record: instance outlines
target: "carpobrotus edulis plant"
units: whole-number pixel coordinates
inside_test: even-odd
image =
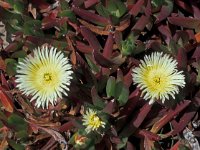
[[[27,95],[27,96],[31,95],[32,96],[31,101],[35,100],[35,106],[38,107],[42,106],[42,108],[48,107],[50,102],[53,105],[55,105],[58,99],[58,98],[62,98],[62,94],[66,95],[67,97],[67,91],[69,91],[70,79],[72,79],[72,69],[71,71],[72,66],[69,62],[68,57],[67,59],[61,51],[57,51],[56,48],[52,47],[51,48],[45,47],[40,48],[33,50],[34,56],[29,55],[17,64],[17,73],[16,78],[17,88],[23,92],[23,94]]]
[[[140,65],[132,70],[134,72],[132,73],[134,84],[137,84],[141,91],[141,96],[146,100],[150,100],[149,103],[150,104],[154,103],[157,100],[161,100],[163,104],[165,102],[164,101],[170,99],[170,95],[174,100],[175,98],[175,94],[179,94],[179,87],[183,88],[185,85],[185,76],[183,75],[183,71],[178,71],[177,68],[177,61],[168,55],[161,52],[155,52],[150,55],[146,55],[143,60],[139,61],[142,63]]]
[[[89,133],[92,131],[96,131],[100,128],[103,127],[101,128],[105,128],[105,122],[102,121],[97,114],[97,112],[95,110],[89,109],[84,113],[86,114],[83,114],[83,125],[87,127],[86,128],[85,130],[88,134]]]

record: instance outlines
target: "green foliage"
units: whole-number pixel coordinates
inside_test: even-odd
[[[8,142],[14,150],[25,150],[25,147],[22,145],[18,143],[17,143],[13,140],[8,140]]]
[[[124,85],[122,81],[116,81],[114,77],[110,76],[107,82],[106,88],[106,92],[108,97],[113,97],[119,102],[119,106],[124,106],[122,105],[126,104],[127,101],[129,96],[129,89]]]
[[[99,67],[93,62],[89,56],[85,55],[86,57],[87,62],[90,67],[92,71],[97,72],[99,72]]]
[[[130,55],[134,53],[135,45],[135,40],[133,34],[130,34],[127,39],[121,42],[122,48],[121,47],[122,51],[122,54],[126,56],[126,55]]]
[[[41,21],[39,20],[29,20],[25,22],[23,26],[23,31],[25,35],[29,35],[40,36],[44,36],[43,31],[41,29],[42,25],[41,27]]]
[[[0,19],[3,24],[0,29],[5,25],[6,32],[0,34],[0,103],[1,107],[0,114],[0,138],[2,149],[9,148],[18,150],[29,149],[41,149],[48,148],[62,149],[58,139],[62,139],[61,134],[68,143],[68,149],[85,149],[89,150],[102,149],[143,149],[145,144],[145,149],[173,149],[175,136],[181,142],[180,136],[185,128],[195,120],[199,109],[200,61],[199,45],[200,41],[199,27],[200,23],[199,16],[199,1],[191,1],[153,0],[149,1],[139,0],[128,1],[124,0],[113,0],[93,1],[85,0],[72,1],[62,0],[56,1],[45,0],[41,1],[37,0],[28,1],[18,0],[5,0],[0,2]],[[72,65],[73,75],[67,96],[63,94],[54,106],[50,105],[48,109],[35,108],[35,99],[31,102],[32,95],[25,95],[16,86],[16,64],[29,55],[33,55],[33,49],[44,45],[53,46],[62,51]],[[141,92],[132,79],[132,72],[141,62],[144,57],[153,52],[162,52],[170,55],[177,63],[178,70],[182,70],[185,77],[186,86],[175,95],[175,100],[170,99],[163,104],[159,100],[150,105],[141,98]],[[106,123],[106,127],[87,134],[81,120],[84,112],[88,107],[97,110],[100,119]],[[11,99],[10,104],[13,104],[13,113],[8,112],[2,102],[6,100],[4,93]],[[86,137],[81,146],[74,139],[78,137]],[[182,142],[177,149],[188,149]],[[199,132],[198,128],[193,128],[194,133]],[[57,131],[45,133],[51,129]],[[9,44],[5,46],[5,39]]]
[[[15,114],[12,114],[8,119],[8,124],[12,126],[17,130],[26,130],[27,128],[27,124],[22,117],[19,116]]]
[[[14,59],[9,58],[5,60],[6,66],[6,71],[9,76],[12,76],[16,74],[16,69],[17,61]]]
[[[112,77],[109,77],[106,87],[106,92],[108,97],[115,96],[115,89],[116,83],[115,78],[111,76]]]
[[[124,15],[127,10],[126,6],[125,5],[122,1],[118,0],[109,0],[108,3],[108,7],[107,8],[110,13],[114,16],[118,17],[119,18]]]

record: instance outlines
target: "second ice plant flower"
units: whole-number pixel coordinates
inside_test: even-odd
[[[105,122],[102,121],[98,116],[96,111],[91,109],[88,109],[84,115],[83,116],[83,125],[87,126],[86,127],[86,129],[85,129],[87,133],[92,132],[90,131],[95,131],[96,129],[96,131],[101,127],[105,128]]]
[[[132,74],[134,83],[139,87],[142,92],[141,96],[146,100],[150,100],[149,103],[150,104],[154,103],[157,100],[161,100],[163,104],[165,102],[164,101],[170,99],[170,95],[174,100],[175,98],[175,94],[178,94],[179,90],[179,87],[183,88],[185,85],[185,76],[184,76],[182,71],[178,71],[177,68],[177,61],[172,58],[168,55],[161,52],[155,52],[150,55],[144,57],[144,60],[140,60],[141,64],[137,67],[132,70],[133,72]]]
[[[47,47],[42,47],[40,50],[40,48],[33,50],[34,56],[28,56],[23,60],[18,63],[17,67],[17,71],[16,80],[17,86],[26,96],[30,95],[32,96],[31,101],[36,100],[36,104],[35,102],[36,107],[38,107],[42,106],[42,108],[48,107],[49,103],[53,105],[55,105],[57,101],[58,98],[62,98],[62,94],[66,95],[67,97],[67,91],[69,90],[68,86],[70,85],[70,79],[72,79],[72,76],[71,76],[73,72],[71,70],[72,66],[70,65],[68,60],[61,51],[56,51],[56,48],[52,47],[50,49]]]

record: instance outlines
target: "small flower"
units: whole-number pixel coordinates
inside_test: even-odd
[[[75,144],[80,145],[86,144],[85,143],[88,138],[84,136],[80,135],[76,134],[78,135],[75,135],[74,142],[75,140]]]
[[[55,105],[57,101],[58,98],[62,98],[62,94],[67,95],[66,91],[69,91],[70,79],[72,79],[72,76],[71,76],[73,72],[71,70],[72,66],[69,64],[68,60],[61,51],[57,52],[55,47],[51,47],[50,49],[47,47],[42,47],[41,49],[39,48],[34,50],[34,56],[28,56],[18,63],[17,68],[17,73],[16,78],[17,88],[23,92],[23,94],[32,96],[31,101],[36,100],[36,104],[35,102],[36,107],[38,107],[42,106],[43,109],[46,105],[47,109],[50,102],[53,105]]]
[[[84,115],[83,116],[83,125],[87,126],[86,127],[86,132],[89,133],[89,132],[97,130],[101,127],[105,128],[105,122],[101,121],[101,119],[97,116],[97,112],[91,109],[88,109]]]
[[[172,58],[168,55],[161,52],[155,52],[150,55],[151,56],[145,56],[144,58],[144,62],[142,59],[140,65],[132,70],[133,72],[132,74],[134,83],[139,87],[142,92],[141,96],[146,100],[150,100],[149,104],[155,103],[154,102],[159,99],[164,103],[164,101],[169,99],[169,95],[170,96],[174,99],[175,99],[175,94],[179,94],[179,87],[183,88],[185,85],[185,77],[182,73],[184,72],[177,70],[177,61]]]

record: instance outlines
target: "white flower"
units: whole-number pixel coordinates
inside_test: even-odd
[[[40,50],[40,48],[33,50],[34,56],[27,56],[24,60],[19,62],[17,66],[17,73],[16,78],[17,88],[23,92],[23,94],[32,96],[31,101],[36,100],[35,104],[37,108],[38,107],[42,106],[42,108],[48,107],[49,103],[53,105],[55,105],[57,101],[58,98],[62,98],[62,94],[66,95],[67,96],[68,95],[66,91],[69,91],[70,79],[72,79],[72,76],[71,76],[73,72],[71,70],[72,66],[70,65],[68,60],[61,51],[57,52],[55,47],[51,47],[50,49],[47,47],[42,47]]]
[[[146,100],[150,100],[149,103],[150,104],[154,103],[157,100],[161,100],[163,104],[165,102],[164,101],[170,99],[170,95],[174,100],[175,98],[175,94],[179,94],[179,87],[183,88],[185,85],[185,76],[184,76],[182,71],[178,71],[177,68],[177,61],[172,58],[168,55],[161,52],[154,52],[149,56],[145,55],[144,60],[141,60],[141,64],[137,67],[132,70],[133,71],[132,75],[134,84],[135,84],[139,87],[142,92],[141,96]]]
[[[88,109],[84,115],[83,116],[83,125],[87,126],[86,127],[86,132],[89,133],[89,132],[97,130],[101,127],[105,128],[105,122],[101,121],[101,119],[97,116],[97,112],[91,109]]]

